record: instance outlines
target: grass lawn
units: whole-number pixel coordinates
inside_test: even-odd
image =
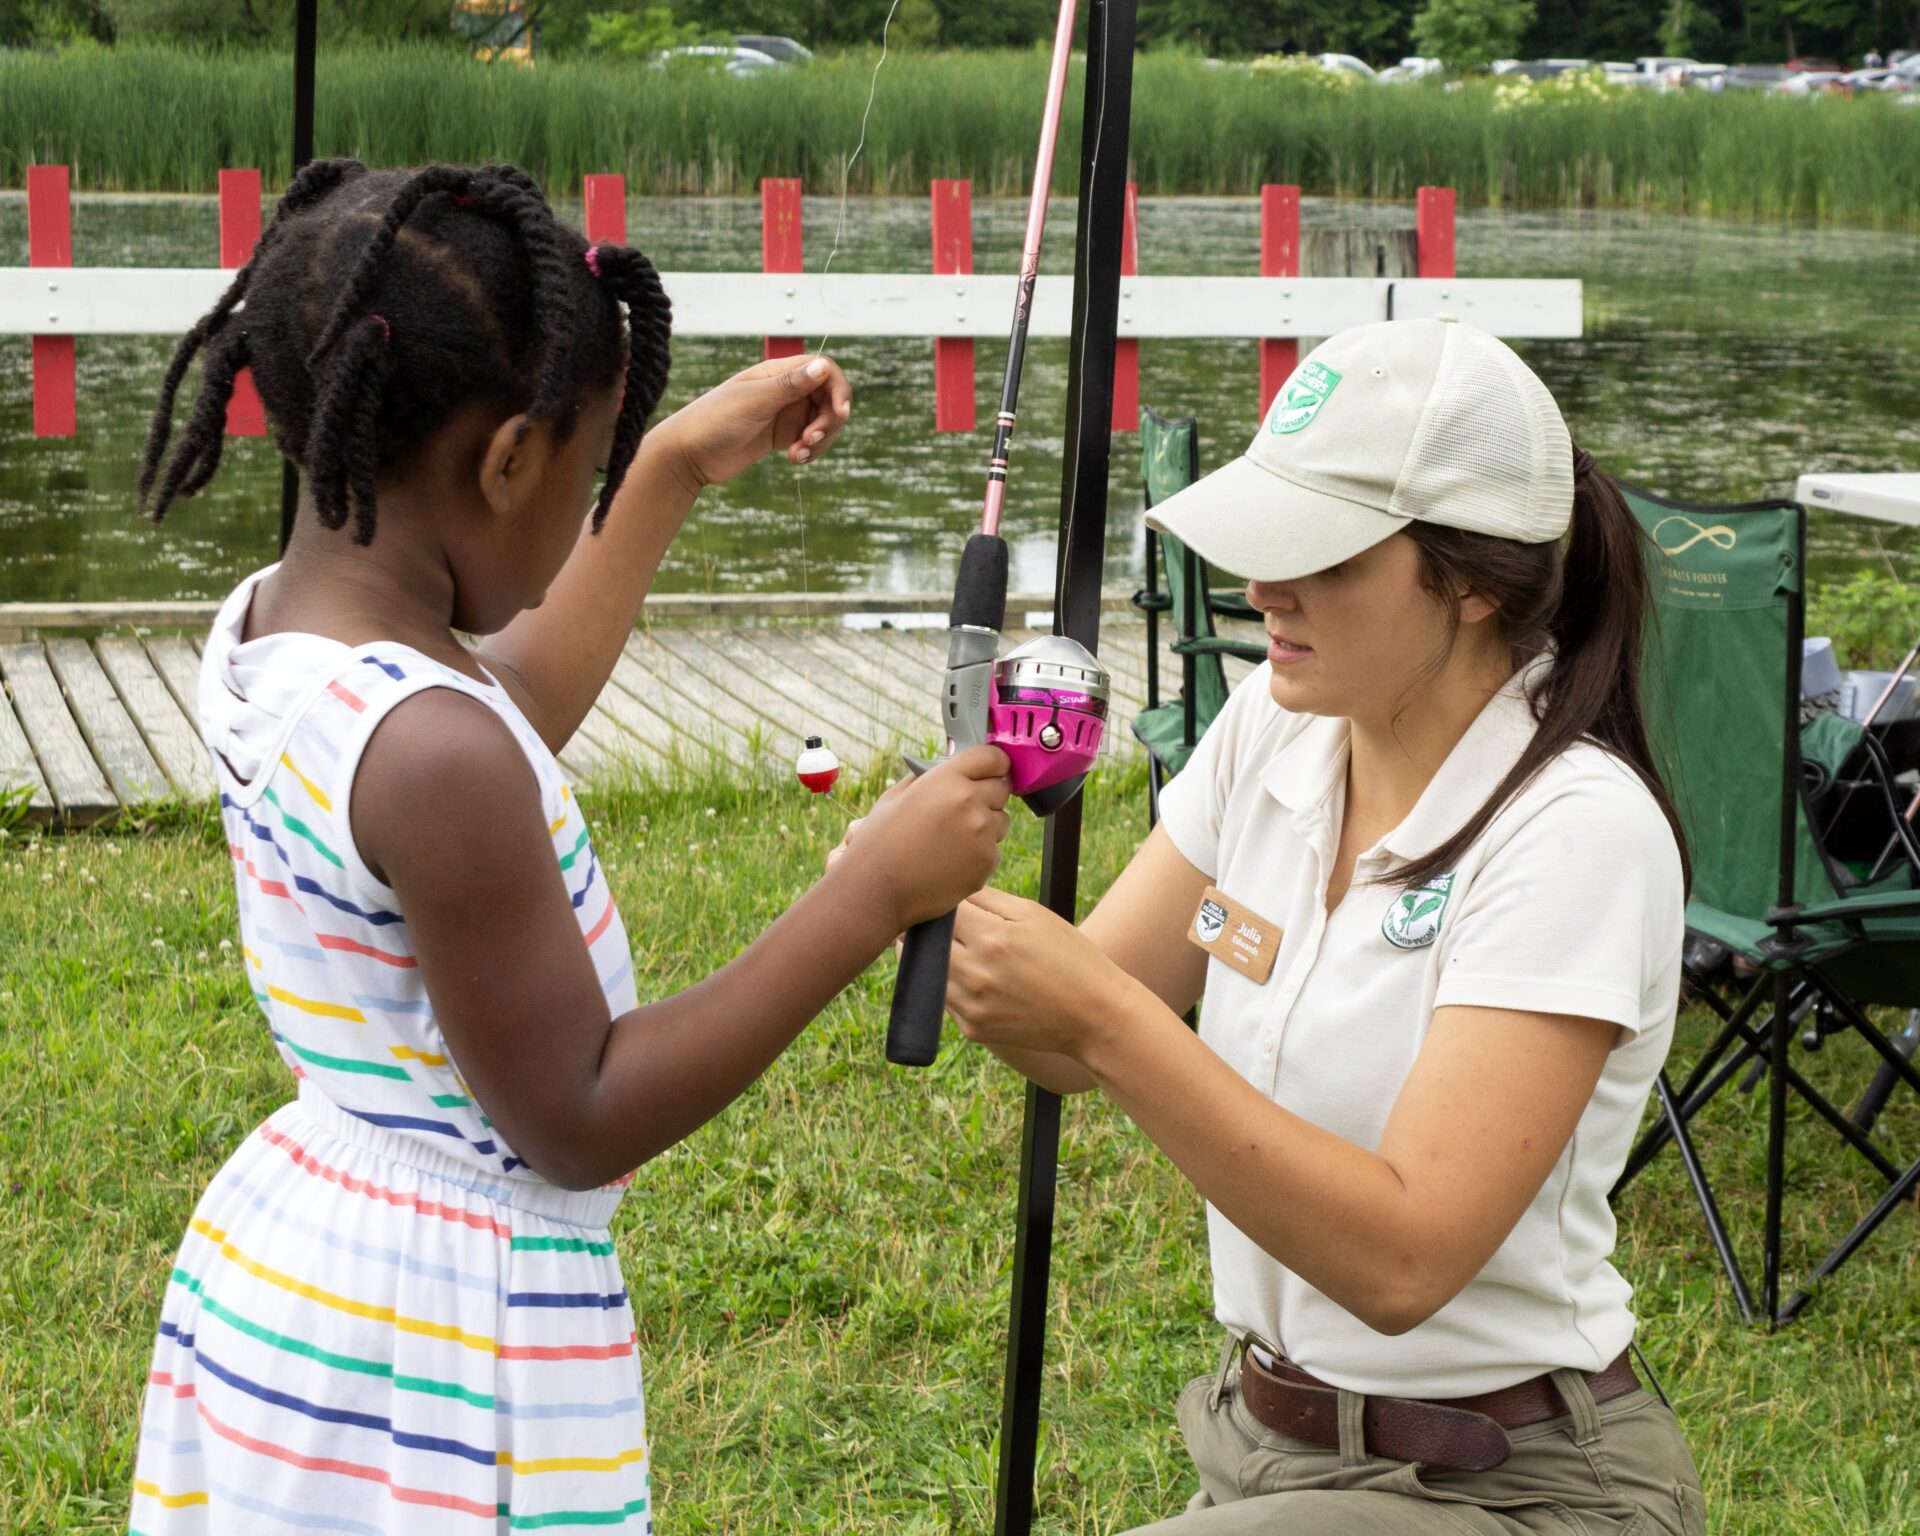
[[[664,1533],[989,1530],[1021,1094],[1015,1078],[955,1040],[929,1073],[887,1069],[880,1049],[892,965],[884,963],[846,994],[739,1105],[642,1174],[614,1225],[639,1319]],[[196,808],[110,833],[0,841],[0,1532],[124,1530],[141,1388],[170,1259],[200,1188],[247,1131],[290,1093],[239,964],[230,870],[212,814]],[[1799,1323],[1774,1336],[1741,1325],[1676,1162],[1668,1154],[1623,1201],[1621,1267],[1638,1288],[1643,1343],[1689,1430],[1717,1532],[1872,1534],[1920,1529],[1920,1492],[1910,1467],[1920,1438],[1920,1300],[1912,1213],[1900,1212]],[[1093,1536],[1173,1512],[1194,1484],[1171,1417],[1176,1390],[1216,1356],[1201,1206],[1167,1162],[1110,1107],[1087,1099],[1066,1111],[1040,1495],[1042,1528]],[[632,937],[643,997],[675,989],[727,959],[813,876],[843,817],[786,786],[602,789],[588,808]],[[1789,1160],[1791,1271],[1802,1272],[1877,1194],[1872,1174],[1797,1108]],[[1727,1094],[1702,1123],[1701,1137],[1735,1233],[1757,1250],[1763,1098]],[[1143,777],[1111,772],[1091,789],[1083,889],[1102,890],[1145,829]],[[1844,1105],[1871,1073],[1864,1052],[1840,1040],[1800,1064]],[[1031,891],[1039,869],[1037,826],[1023,815],[1000,883]],[[1892,1148],[1920,1155],[1920,1110],[1903,1095],[1880,1124]],[[1683,1055],[1705,1037],[1701,1015],[1682,1019]]]

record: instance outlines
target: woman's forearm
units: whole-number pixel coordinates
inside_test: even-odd
[[[661,430],[663,423],[646,432],[599,535],[586,525],[542,606],[525,611],[479,648],[482,661],[510,674],[532,706],[530,718],[549,748],[557,752],[567,743],[602,691],[636,622],[665,552],[694,503],[698,487],[678,461],[670,433]]]
[[[1260,1248],[1375,1329],[1393,1334],[1415,1325],[1453,1292],[1418,1216],[1418,1204],[1397,1171],[1382,1158],[1283,1109],[1252,1087],[1145,987],[1135,983],[1126,988],[1124,1009],[1083,1053],[1084,1068],[1103,1091],[1153,1140],[1209,1202]]]

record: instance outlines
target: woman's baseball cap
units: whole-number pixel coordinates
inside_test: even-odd
[[[1176,535],[1216,568],[1255,580],[1286,581],[1334,566],[1418,520],[1535,544],[1561,538],[1570,526],[1573,498],[1572,440],[1558,408],[1544,384],[1508,346],[1483,330],[1453,321],[1424,319],[1357,326],[1323,342],[1285,380],[1245,454],[1150,509],[1148,526]]]

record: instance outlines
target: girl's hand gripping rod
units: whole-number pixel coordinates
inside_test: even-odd
[[[1007,596],[1008,547],[998,533],[1025,346],[1039,264],[1053,156],[1058,136],[1077,0],[1061,0],[1005,372],[980,530],[967,541],[956,582],[942,704],[948,751],[988,742],[1000,746],[1010,757],[1012,789],[1040,816],[1050,815],[1078,791],[1102,741],[1109,700],[1108,675],[1097,659],[1079,643],[1061,636],[1037,637],[997,661]],[[888,1028],[886,1055],[895,1064],[925,1067],[937,1055],[955,916],[949,914],[914,926],[905,936]],[[916,773],[928,765],[908,760]]]

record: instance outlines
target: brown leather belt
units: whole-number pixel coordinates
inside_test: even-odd
[[[1512,1447],[1506,1431],[1560,1417],[1571,1411],[1548,1374],[1497,1391],[1446,1400],[1423,1400],[1366,1395],[1363,1413],[1365,1449],[1373,1455],[1467,1471],[1484,1471],[1503,1463]],[[1340,1447],[1338,1391],[1282,1359],[1268,1367],[1250,1347],[1242,1349],[1241,1392],[1250,1414],[1268,1429],[1329,1448]],[[1596,1403],[1607,1402],[1641,1386],[1626,1352],[1604,1369],[1584,1376]]]

